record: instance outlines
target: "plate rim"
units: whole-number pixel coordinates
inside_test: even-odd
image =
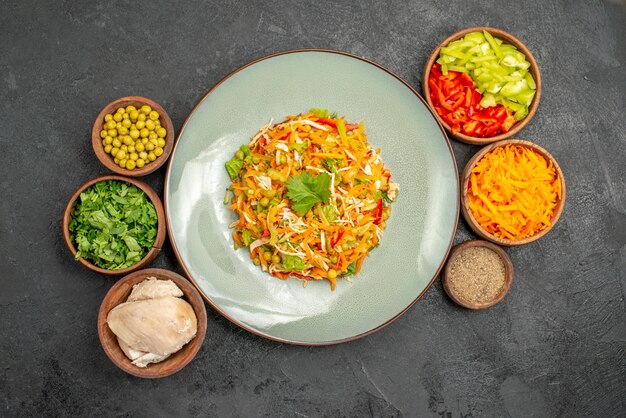
[[[269,340],[281,343],[300,346],[327,346],[350,342],[366,337],[386,327],[404,315],[410,309],[425,295],[435,282],[445,265],[454,241],[458,227],[460,211],[460,181],[457,163],[453,148],[446,132],[431,108],[419,93],[403,79],[387,68],[371,60],[348,52],[322,48],[301,48],[281,51],[262,56],[247,63],[230,72],[222,78],[201,97],[189,113],[177,134],[173,150],[168,160],[164,183],[164,192],[163,197],[168,236],[179,265],[205,301],[223,317],[236,326],[253,334]],[[454,230],[442,261],[433,277],[421,293],[401,311],[383,323],[369,330],[356,335],[336,340],[317,342],[309,342],[285,339],[266,334],[243,323],[227,314],[204,293],[191,275],[182,261],[172,233],[169,212],[168,188],[172,164],[181,137],[187,125],[198,108],[210,94],[226,81],[239,72],[262,61],[284,55],[306,52],[317,52],[341,55],[367,63],[389,74],[409,89],[431,114],[443,136],[451,156],[457,180],[455,220]]]

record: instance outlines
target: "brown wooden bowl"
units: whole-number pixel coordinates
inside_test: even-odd
[[[527,125],[534,115],[537,109],[541,96],[542,90],[541,75],[535,58],[524,44],[514,36],[500,29],[489,27],[471,27],[452,34],[437,46],[431,55],[424,69],[422,81],[422,87],[424,98],[432,109],[435,116],[452,138],[465,143],[481,145],[497,142],[511,137],[515,135]],[[529,70],[535,80],[536,86],[536,93],[530,106],[528,114],[524,119],[515,123],[509,131],[503,134],[487,138],[482,138],[469,136],[462,133],[452,133],[451,127],[440,117],[435,109],[430,96],[430,89],[428,81],[432,66],[439,57],[440,50],[451,42],[464,37],[466,34],[477,31],[482,32],[483,30],[488,32],[494,36],[514,46],[525,55],[530,64]]]
[[[194,286],[185,278],[171,271],[154,268],[134,272],[124,277],[114,284],[102,301],[98,316],[98,335],[102,346],[106,354],[115,365],[124,371],[132,375],[143,378],[158,378],[168,376],[179,371],[193,360],[202,345],[206,335],[207,319],[206,309],[202,298]],[[141,282],[150,276],[165,280],[170,279],[182,290],[184,299],[193,307],[197,320],[197,335],[180,350],[161,362],[148,364],[144,369],[132,364],[131,360],[126,356],[119,346],[116,335],[112,332],[107,323],[107,316],[114,307],[126,301],[132,290],[133,285]]]
[[[73,210],[75,201],[79,198],[81,192],[98,182],[108,180],[114,180],[126,182],[134,185],[144,191],[156,209],[157,217],[157,234],[151,250],[136,264],[125,269],[113,270],[104,269],[81,257],[79,261],[82,265],[95,272],[111,276],[117,276],[126,274],[144,268],[154,260],[160,251],[165,240],[166,232],[166,220],[163,205],[157,193],[149,186],[140,180],[116,175],[102,175],[90,180],[82,185],[77,189],[69,200],[65,210],[62,222],[62,228],[65,242],[72,255],[75,256],[77,251],[73,244],[69,230],[70,217]]]
[[[146,175],[155,171],[165,163],[171,154],[174,144],[174,130],[172,122],[166,111],[156,102],[147,98],[138,96],[130,96],[118,99],[108,104],[99,114],[94,123],[92,130],[92,146],[97,157],[102,163],[106,167],[110,170],[121,175],[137,177]],[[105,152],[100,134],[104,123],[104,118],[106,114],[110,113],[114,114],[119,107],[124,107],[132,105],[138,108],[144,105],[149,105],[154,110],[158,112],[163,126],[167,129],[166,139],[166,143],[163,154],[154,161],[147,164],[143,167],[132,170],[128,170],[115,164],[113,157]]]
[[[515,246],[527,244],[537,240],[545,235],[552,229],[559,219],[563,210],[564,204],[566,197],[566,190],[565,179],[562,171],[555,158],[546,150],[538,145],[526,140],[516,139],[510,139],[491,144],[483,148],[472,157],[467,164],[461,175],[461,211],[464,218],[474,232],[482,238],[503,246]],[[509,144],[514,144],[529,148],[538,153],[548,160],[553,164],[560,179],[562,189],[561,194],[561,198],[556,204],[554,215],[550,226],[534,235],[516,240],[496,237],[485,230],[474,218],[469,207],[468,197],[469,181],[471,171],[478,162],[489,152],[498,147],[504,146]]]
[[[502,300],[508,292],[512,284],[514,273],[513,265],[508,255],[502,248],[487,241],[479,240],[472,240],[460,244],[453,248],[449,256],[443,271],[442,278],[443,287],[447,295],[456,303],[464,307],[477,310],[484,309],[494,306]],[[480,304],[468,301],[457,293],[448,281],[451,262],[455,256],[465,249],[471,247],[484,247],[492,250],[499,255],[503,262],[505,267],[505,283],[499,295],[492,301]]]

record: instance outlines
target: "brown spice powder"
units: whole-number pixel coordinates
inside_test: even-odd
[[[487,303],[497,298],[500,294],[505,282],[505,266],[503,261],[497,253],[490,249],[485,247],[476,246],[466,248],[455,254],[451,261],[447,278],[449,285],[458,296],[469,302],[478,304]]]

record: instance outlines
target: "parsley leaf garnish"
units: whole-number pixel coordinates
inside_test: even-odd
[[[287,181],[287,187],[288,191],[286,196],[291,200],[291,208],[300,215],[304,214],[312,208],[318,202],[328,203],[330,196],[330,184],[331,180],[327,173],[322,173],[315,177],[304,171],[301,175],[291,175]]]

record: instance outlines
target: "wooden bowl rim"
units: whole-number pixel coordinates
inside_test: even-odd
[[[157,214],[157,233],[154,244],[148,253],[136,264],[125,269],[111,270],[100,268],[82,257],[78,260],[82,265],[95,272],[111,276],[117,276],[127,274],[146,267],[156,258],[164,243],[167,229],[165,224],[166,220],[163,204],[157,193],[147,184],[140,180],[118,175],[108,174],[95,177],[78,187],[69,200],[64,212],[62,223],[63,234],[66,245],[75,258],[77,251],[72,242],[69,230],[69,225],[71,213],[73,209],[74,203],[82,192],[89,187],[99,182],[109,180],[123,181],[134,185],[144,191],[154,206]]]
[[[466,308],[475,310],[486,309],[495,305],[502,301],[512,286],[514,275],[514,268],[509,256],[502,248],[488,241],[482,240],[472,240],[461,243],[453,248],[447,261],[443,272],[442,281],[443,287],[447,295],[456,303]],[[464,299],[455,292],[449,284],[448,280],[451,262],[458,253],[470,247],[485,247],[495,252],[503,261],[505,268],[505,283],[500,295],[490,302],[480,304],[471,302]]]
[[[118,99],[110,103],[102,109],[95,121],[92,128],[92,147],[99,161],[108,169],[118,174],[127,176],[136,177],[147,175],[155,171],[163,165],[168,159],[172,152],[175,140],[173,124],[168,114],[161,105],[151,99],[139,96],[126,96]],[[114,162],[112,157],[104,151],[100,134],[104,121],[104,116],[119,107],[125,107],[129,105],[138,106],[146,104],[149,105],[158,112],[167,129],[166,140],[166,144],[163,154],[154,161],[141,168],[137,168],[133,170],[129,170],[120,167]]]
[[[117,367],[129,374],[142,378],[159,378],[171,375],[179,371],[193,360],[202,346],[206,335],[207,321],[207,314],[203,299],[193,284],[182,276],[172,271],[158,268],[151,268],[132,272],[115,283],[105,296],[100,306],[97,323],[99,340],[106,355]],[[166,280],[172,280],[184,293],[183,298],[193,307],[197,320],[197,332],[195,337],[180,350],[160,363],[152,363],[143,368],[135,366],[122,351],[117,342],[117,338],[107,325],[107,315],[116,306],[126,301],[134,285],[149,277]],[[124,296],[114,301],[111,300],[118,290],[127,285]]]
[[[464,169],[461,176],[461,210],[464,218],[474,232],[482,238],[503,246],[515,246],[524,245],[536,241],[548,233],[557,223],[562,213],[566,198],[566,184],[564,175],[556,159],[544,148],[530,141],[519,139],[510,139],[497,142],[484,147],[480,150],[469,160]],[[561,198],[557,203],[551,225],[547,228],[531,236],[516,240],[496,237],[488,232],[478,224],[469,208],[468,196],[468,183],[472,168],[489,152],[498,147],[509,145],[512,144],[523,146],[531,149],[537,152],[552,162],[561,181]]]
[[[461,142],[477,145],[483,145],[492,143],[507,139],[515,135],[525,127],[533,117],[538,107],[542,92],[542,84],[540,71],[537,62],[532,54],[525,44],[513,35],[501,29],[491,27],[482,26],[478,27],[472,27],[456,32],[448,37],[437,46],[429,58],[425,67],[422,79],[422,90],[424,94],[424,98],[432,109],[435,116],[451,137]],[[428,84],[428,80],[432,66],[438,58],[441,48],[453,41],[458,39],[469,33],[484,30],[497,37],[501,38],[505,41],[515,46],[525,55],[527,60],[531,63],[529,70],[535,79],[536,87],[536,93],[530,106],[528,114],[520,121],[516,122],[508,132],[493,137],[485,138],[472,137],[461,133],[452,133],[451,127],[441,118],[435,109],[430,96],[430,89]]]

